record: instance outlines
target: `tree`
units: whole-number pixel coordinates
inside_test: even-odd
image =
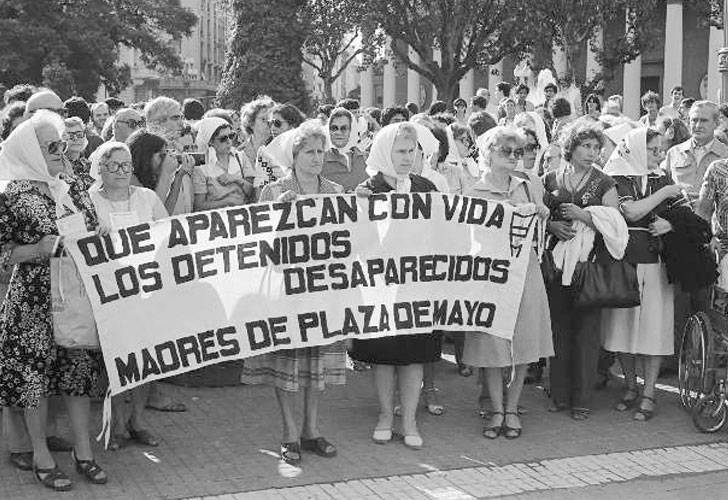
[[[380,32],[367,25],[367,2],[363,0],[308,0],[302,10],[300,17],[301,23],[309,28],[303,46],[303,61],[317,71],[324,84],[325,101],[333,103],[332,88],[333,84],[357,56],[365,52],[373,56],[373,51],[382,44],[383,40]],[[341,63],[337,69],[337,62]]]
[[[197,17],[179,4],[179,0],[3,0],[0,3],[0,80],[9,85],[20,83],[42,84],[43,70],[47,67],[51,73],[59,74],[57,69],[65,67],[78,93],[88,99],[92,99],[101,83],[113,92],[117,92],[129,84],[129,67],[117,62],[120,44],[138,49],[144,62],[152,67],[172,71],[179,71],[183,64],[169,40],[189,35]]]
[[[235,25],[226,55],[226,66],[221,85],[218,91],[217,98],[220,105],[230,108],[238,108],[244,103],[262,94],[267,94],[277,101],[295,104],[305,113],[308,109],[308,97],[301,73],[303,60],[301,51],[306,35],[305,28],[299,21],[299,14],[305,0],[234,0]]]
[[[459,81],[471,69],[497,63],[508,55],[523,55],[530,45],[533,35],[523,27],[535,25],[537,21],[533,13],[532,2],[526,0],[369,0],[370,16],[392,40],[391,47],[393,53],[411,69],[419,73],[434,84],[441,99],[451,101],[458,96]],[[433,48],[440,49],[441,60],[439,64],[433,60]],[[419,61],[414,61],[409,57],[408,45],[419,57]]]

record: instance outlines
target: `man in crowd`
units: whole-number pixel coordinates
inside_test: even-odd
[[[527,100],[528,95],[530,91],[529,87],[525,83],[520,83],[516,89],[516,104],[517,112],[521,112],[534,111],[534,105]]]
[[[100,136],[102,135],[103,127],[110,115],[109,106],[104,102],[99,102],[91,105],[91,116],[92,122],[91,124],[95,132]]]
[[[659,95],[653,91],[648,91],[641,97],[641,104],[646,113],[646,114],[641,117],[639,121],[644,127],[655,127],[657,124],[657,118],[661,103]]]
[[[684,95],[683,86],[675,86],[671,91],[671,103],[660,108],[659,113],[660,115],[675,119],[675,118],[679,118],[679,108]]]
[[[545,100],[542,106],[546,109],[550,109],[550,106],[558,91],[556,84],[552,83],[548,83],[544,88],[543,93],[544,91]]]

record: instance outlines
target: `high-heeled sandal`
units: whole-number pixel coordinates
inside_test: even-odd
[[[422,394],[426,410],[430,414],[434,416],[440,416],[444,414],[445,410],[444,406],[438,403],[436,399],[436,393],[440,390],[434,387],[430,387],[432,388],[423,389]]]
[[[654,407],[656,406],[656,402],[654,398],[642,395],[641,399],[640,404],[635,411],[633,418],[634,420],[646,422],[650,420],[654,415]],[[646,409],[641,406],[645,400],[650,401],[653,407],[652,409]]]
[[[99,485],[107,483],[108,478],[105,472],[93,459],[89,460],[80,460],[76,457],[75,450],[70,453],[75,464],[77,472],[84,476],[90,483]]]
[[[283,461],[290,465],[298,466],[301,462],[301,452],[300,443],[297,441],[293,442],[287,442],[281,443],[280,448],[280,456]]]
[[[38,481],[46,487],[58,492],[71,490],[73,488],[73,484],[65,473],[56,465],[52,468],[41,469],[34,465],[33,466],[33,473]]]
[[[619,412],[623,412],[628,410],[634,406],[639,398],[639,392],[637,387],[628,387],[625,392],[621,400],[616,404],[614,409]],[[631,394],[635,397],[628,398],[627,396]]]
[[[504,418],[502,426],[502,433],[506,439],[516,439],[520,437],[522,433],[522,428],[509,427],[506,423],[507,420],[505,416],[508,415],[513,415],[519,417],[519,412],[510,412],[506,411],[504,414]]]
[[[502,434],[503,430],[503,425],[505,421],[505,413],[501,411],[495,411],[491,413],[491,419],[496,415],[500,415],[504,418],[499,425],[486,425],[483,429],[482,433],[485,438],[492,439],[496,439]]]

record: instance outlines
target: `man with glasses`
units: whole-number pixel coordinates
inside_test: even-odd
[[[112,141],[125,142],[129,136],[137,130],[145,127],[145,121],[141,114],[132,108],[123,108],[118,111],[113,120],[113,134]]]

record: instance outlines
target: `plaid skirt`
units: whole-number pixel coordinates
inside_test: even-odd
[[[346,351],[344,342],[337,342],[328,345],[297,349],[281,350],[246,359],[241,376],[241,382],[245,384],[261,384],[272,385],[280,389],[291,392],[296,392],[302,388],[312,388],[318,390],[324,390],[327,385],[344,385],[346,378]]]

